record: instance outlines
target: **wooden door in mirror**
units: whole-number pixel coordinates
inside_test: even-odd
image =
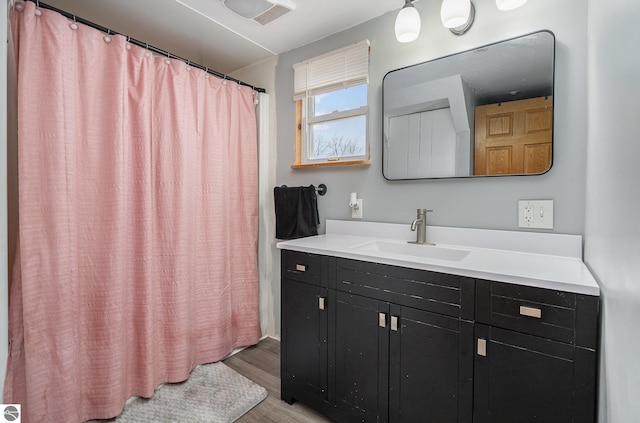
[[[552,165],[552,129],[553,105],[552,96],[546,96],[508,102],[478,106],[475,113],[476,121],[474,171],[474,175],[493,175],[538,174],[546,172]]]

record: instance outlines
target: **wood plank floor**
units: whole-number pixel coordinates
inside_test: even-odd
[[[323,423],[332,421],[298,402],[290,405],[280,399],[280,342],[271,338],[265,338],[258,345],[248,348],[222,361],[227,365],[268,390],[268,397],[236,422],[241,423],[314,423],[318,422]]]

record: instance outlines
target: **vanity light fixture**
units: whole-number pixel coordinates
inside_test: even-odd
[[[475,8],[471,0],[443,0],[441,7],[441,21],[444,27],[450,29],[451,32],[456,35],[462,35],[470,29],[474,21],[475,15]]]
[[[465,24],[469,18],[471,7],[471,0],[443,0],[441,7],[441,21],[444,27],[449,28],[455,28]]]
[[[421,22],[419,14],[412,2],[415,0],[405,0],[405,4],[398,14],[395,23],[395,34],[398,41],[403,43],[407,43],[415,40],[419,35],[421,27]]]
[[[471,0],[442,0],[440,15],[442,23],[444,27],[449,29],[454,35],[463,35],[470,29],[474,21],[475,15],[475,6]],[[399,42],[406,43],[413,41],[419,36],[421,25],[420,17],[418,12],[413,4],[413,0],[405,0],[405,4],[398,14],[395,23],[395,31],[396,37]],[[497,8],[503,11],[515,9],[525,4],[528,0],[495,0]]]
[[[528,1],[526,0],[496,0],[496,5],[499,10],[505,11],[515,9],[522,6],[523,5]]]

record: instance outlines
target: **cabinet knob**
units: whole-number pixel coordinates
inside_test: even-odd
[[[530,307],[524,306],[520,306],[519,310],[520,314],[526,316],[536,318],[541,318],[541,309],[537,308]]]
[[[296,271],[305,272],[306,270],[306,266],[301,264],[296,264]]]

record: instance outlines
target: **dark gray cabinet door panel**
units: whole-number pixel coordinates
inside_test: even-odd
[[[475,356],[474,383],[475,399],[474,403],[475,423],[533,423],[543,422],[566,423],[584,423],[593,422],[595,417],[595,383],[596,355],[594,351],[579,348],[572,345],[517,332],[475,323],[476,342],[486,342],[486,348],[480,347]]]
[[[472,422],[473,330],[473,323],[419,310],[391,305],[391,316],[398,319],[397,332],[392,325],[390,335],[390,423],[457,422]]]
[[[282,398],[290,403],[301,395],[313,397],[323,401],[327,400],[327,377],[328,373],[327,362],[327,290],[318,286],[303,283],[283,278],[282,329],[281,359],[282,387]]]
[[[387,422],[388,406],[388,325],[389,307],[387,303],[364,297],[337,292],[335,339],[335,396],[336,406],[348,416],[347,420],[355,422]]]

